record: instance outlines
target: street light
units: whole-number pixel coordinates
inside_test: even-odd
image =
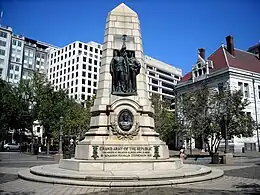
[[[61,115],[60,120],[60,124],[59,139],[59,154],[63,154],[62,147],[62,137],[63,133],[62,128],[63,122],[63,118]]]
[[[223,115],[223,120],[224,126],[223,124],[225,136],[225,148],[224,153],[228,153],[229,151],[228,143],[228,139],[227,124],[227,115],[225,112]]]

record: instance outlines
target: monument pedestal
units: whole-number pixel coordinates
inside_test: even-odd
[[[118,140],[118,138],[111,136],[110,139],[102,141],[103,140],[84,140],[77,145],[76,150],[75,159],[82,160],[119,160],[123,159],[130,160],[137,160],[145,159],[143,160],[169,159],[169,153],[168,146],[158,138],[154,138],[150,141],[148,136],[147,139],[129,140]]]
[[[59,168],[64,169],[78,171],[99,171],[103,172],[116,171],[123,171],[127,174],[128,172],[139,171],[147,172],[158,171],[176,170],[181,168],[183,165],[181,160],[177,158],[171,158],[173,159],[161,160],[86,160],[68,159],[64,159],[60,160],[59,167]]]

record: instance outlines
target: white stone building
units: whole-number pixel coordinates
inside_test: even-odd
[[[214,88],[220,91],[224,89],[228,84],[232,91],[233,90],[242,90],[244,97],[250,101],[250,105],[244,110],[244,112],[251,115],[255,121],[259,124],[260,114],[260,48],[260,44],[251,48],[253,53],[234,48],[234,41],[232,36],[226,37],[227,45],[223,45],[223,44],[206,59],[204,49],[199,49],[199,53],[197,63],[192,67],[192,71],[186,74],[176,86],[176,92],[180,94],[196,89],[204,83],[210,88]],[[241,138],[235,137],[228,141],[231,149],[232,147],[234,152],[242,152],[242,147],[246,150],[258,150],[259,137],[256,130],[253,137],[246,138],[244,137]],[[201,149],[204,147],[201,140],[192,140],[192,147]],[[178,146],[183,142],[182,138],[176,141],[176,145]],[[224,147],[224,143],[223,141],[219,147]],[[186,143],[188,147],[190,145]]]
[[[102,52],[102,45],[91,41],[92,42],[85,43],[78,41],[74,42],[57,50],[50,52],[49,59],[48,78],[50,82],[54,85],[56,90],[61,89],[67,90],[70,97],[73,98],[79,102],[82,102],[86,100],[91,98],[96,93],[100,67]]]

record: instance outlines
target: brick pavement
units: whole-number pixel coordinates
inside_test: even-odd
[[[30,194],[56,195],[77,194],[82,195],[86,194],[93,195],[103,194],[118,195],[125,195],[129,194],[132,195],[139,194],[146,195],[169,194],[197,194],[201,195],[216,194],[234,194],[238,195],[243,194],[260,194],[260,167],[253,164],[233,165],[210,165],[225,171],[225,176],[216,180],[186,184],[165,187],[143,188],[99,188],[82,186],[78,186],[42,183],[26,181],[21,179],[18,179],[16,174],[20,170],[24,169],[24,166],[14,167],[5,167],[7,164],[2,161],[0,169],[0,194],[6,194],[13,195],[17,194],[21,195]],[[24,164],[28,164],[26,161]]]
[[[80,186],[63,185],[57,184],[54,185],[52,184],[33,182],[17,179],[13,181],[7,182],[0,184],[0,190],[1,194],[17,194],[21,193],[32,194],[64,195],[69,194],[81,194],[79,195],[88,194],[116,194],[168,194],[232,194],[243,194],[260,192],[260,180],[240,177],[226,176],[222,176],[224,177],[211,181],[199,182],[191,184],[187,184],[177,185],[170,187],[143,188],[115,188],[111,189],[105,188],[100,188]]]

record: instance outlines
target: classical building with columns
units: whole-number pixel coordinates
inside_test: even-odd
[[[242,90],[244,98],[248,99],[250,103],[244,111],[247,114],[251,115],[255,121],[259,124],[260,114],[260,44],[251,47],[246,51],[235,48],[234,43],[234,39],[231,35],[226,37],[226,45],[223,44],[207,58],[205,56],[205,50],[201,48],[198,55],[197,62],[192,66],[192,70],[182,77],[181,81],[175,86],[176,93],[181,94],[195,89],[199,87],[204,83],[210,88],[214,88],[219,91],[224,90],[228,85],[231,90]],[[254,137],[242,137],[241,138],[235,137],[230,139],[229,142],[230,149],[236,152],[242,152],[242,150],[249,151],[253,151],[258,150],[259,136],[257,131],[254,131]],[[204,149],[202,139],[192,140],[192,148]],[[188,148],[190,144],[182,138],[177,138],[176,142],[176,146],[182,145],[184,142]],[[224,146],[224,139],[220,146],[220,151]]]

